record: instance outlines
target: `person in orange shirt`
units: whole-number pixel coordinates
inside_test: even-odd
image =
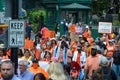
[[[89,79],[91,80],[92,76],[92,74],[93,70],[97,70],[99,67],[99,59],[100,55],[97,54],[97,47],[92,47],[91,50],[91,55],[88,57],[87,58],[84,69],[84,80]]]
[[[93,46],[96,46],[96,42],[95,41],[91,44],[88,43],[90,42],[86,43],[90,46],[87,47],[87,56],[90,56],[91,55],[91,51]]]
[[[94,39],[90,34],[88,38],[87,39],[87,41],[90,43],[88,44],[93,44],[91,43],[95,40]]]
[[[37,50],[35,46],[34,49],[31,50],[32,53],[30,54],[34,55],[32,56],[38,60],[42,59],[41,58],[41,54],[40,56],[41,52],[38,48]]]
[[[11,54],[11,49],[8,49],[6,52],[6,53],[10,58]]]
[[[117,49],[114,42],[111,40],[110,39],[107,45],[106,44],[106,49],[104,53],[104,54],[107,58],[109,61],[109,65],[111,68],[113,60],[113,55],[114,51],[118,50]]]
[[[33,62],[32,67],[28,68],[28,72],[29,71],[35,74],[40,73],[44,74],[44,75],[48,80],[49,76],[48,72],[46,72],[43,68],[39,67],[38,60],[35,59],[31,62]]]
[[[77,45],[73,45],[71,48],[72,55],[73,54],[74,54],[75,51],[77,51]]]
[[[0,60],[8,60],[9,59],[8,54],[7,56],[4,49],[0,49]]]
[[[91,35],[91,31],[89,27],[90,26],[86,26],[86,28],[84,34],[83,34],[86,39]]]
[[[47,25],[43,25],[42,30],[41,28],[42,39],[44,39],[49,38],[49,29],[45,26]],[[47,34],[47,35],[46,36],[46,34]]]
[[[25,42],[24,49],[33,49],[34,47],[34,43],[31,39],[30,40],[26,34],[25,38]]]
[[[71,39],[73,35],[74,37],[75,33],[75,24],[72,23],[69,28],[70,33],[70,37]]]
[[[84,67],[86,60],[86,54],[83,50],[82,52],[82,46],[78,45],[80,46],[77,46],[77,51],[75,51],[73,56],[72,60],[78,63],[81,67],[82,69]]]
[[[0,74],[0,80],[2,77],[1,72]]]
[[[52,53],[52,49],[51,42],[49,41],[45,43],[46,46],[45,51],[50,51],[48,52]]]
[[[111,40],[109,40],[109,42],[106,47],[107,49],[107,51],[105,55],[108,57],[112,57],[113,55],[113,53],[116,49],[114,42]]]
[[[75,24],[72,23],[69,28],[71,33],[72,31],[74,34],[75,30]]]
[[[75,53],[73,52],[77,50],[78,41],[77,40],[73,40],[72,42],[71,40],[70,46],[69,46],[71,50],[72,53]]]

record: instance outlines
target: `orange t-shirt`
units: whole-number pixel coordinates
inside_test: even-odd
[[[90,43],[88,44],[92,44],[92,43],[94,40],[94,38],[90,37],[91,38],[87,38],[87,41]]]
[[[75,32],[75,25],[71,24],[73,25],[70,25],[70,32]]]
[[[11,49],[10,49],[5,53],[9,56],[11,56]]]
[[[0,74],[0,80],[2,77],[1,72]]]
[[[80,58],[81,54],[79,52],[77,55],[77,62],[80,66]]]
[[[88,31],[86,31],[84,32],[84,36],[86,39],[90,36],[89,35]]]
[[[33,72],[35,74],[40,73],[44,74],[44,75],[48,80],[49,76],[48,72],[46,72],[43,68],[39,67],[35,69],[32,67],[27,69],[29,70],[27,71]]]
[[[109,46],[108,44],[107,49],[106,57],[107,56],[108,57],[112,57],[113,55],[113,53],[116,49],[114,45],[113,46]]]
[[[93,70],[97,70],[99,67],[99,59],[100,55],[98,54],[94,57],[91,56],[91,55],[87,58],[86,63],[84,69],[90,70],[89,71],[88,75],[91,80]]]
[[[25,38],[25,42],[24,49],[30,49],[28,48],[33,49],[34,45],[34,42],[32,40],[26,39]]]
[[[44,36],[44,38],[50,38],[50,31],[48,30],[46,30]]]
[[[38,60],[40,60],[40,52],[42,52],[38,49],[36,49],[32,51],[35,51],[35,58]]]

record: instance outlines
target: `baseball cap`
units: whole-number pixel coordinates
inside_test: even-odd
[[[99,63],[100,65],[104,65],[108,63],[108,61],[106,57],[105,56],[101,56],[99,59]]]
[[[87,26],[86,24],[86,28],[89,28],[88,24]]]

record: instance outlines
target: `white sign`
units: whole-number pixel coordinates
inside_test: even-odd
[[[1,23],[9,24],[9,22],[11,19],[11,17],[5,17],[1,18],[0,24]]]
[[[8,30],[9,28],[8,33],[8,43],[9,47],[23,47],[24,45],[25,29],[24,22],[23,20],[11,20],[9,23],[9,25]]]
[[[111,33],[112,29],[112,23],[108,22],[99,22],[98,32],[101,33]]]
[[[0,18],[3,18],[5,16],[5,12],[0,12]]]

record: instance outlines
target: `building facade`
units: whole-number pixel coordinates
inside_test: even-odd
[[[88,23],[89,21],[89,12],[91,8],[90,6],[92,2],[92,0],[43,0],[43,2],[41,2],[45,5],[46,13],[46,22],[47,26],[51,29],[55,27],[52,26],[56,26],[54,24],[58,22],[60,22],[64,20],[65,18],[69,23],[72,19],[74,23],[79,22],[83,22]]]

